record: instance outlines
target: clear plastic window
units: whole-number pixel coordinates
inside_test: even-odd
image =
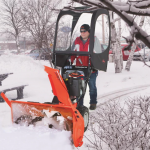
[[[109,40],[109,29],[108,16],[104,14],[100,15],[97,19],[95,27],[95,31],[94,44],[94,53],[101,53],[105,51],[107,49]]]
[[[73,16],[69,15],[65,15],[61,17],[59,21],[58,28],[57,36],[56,45],[56,51],[64,51],[68,49],[70,45],[71,37],[71,32],[72,22]]]
[[[83,24],[86,24],[90,26],[91,22],[92,14],[90,13],[83,13],[80,17],[74,29],[72,36],[71,42],[72,48],[71,46],[71,51],[82,51],[89,52],[89,44],[85,43],[87,42],[89,43],[88,37],[89,37],[90,32],[86,31],[88,32],[80,32],[80,29]],[[86,51],[84,49],[79,43],[80,42],[74,42],[80,37],[82,38],[80,38],[82,41],[83,45],[88,44],[85,46],[86,50]],[[85,31],[84,29],[81,30]]]

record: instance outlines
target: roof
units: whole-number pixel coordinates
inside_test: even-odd
[[[1,44],[6,43],[6,44],[9,43],[16,43],[16,41],[0,41],[0,43],[3,43]]]

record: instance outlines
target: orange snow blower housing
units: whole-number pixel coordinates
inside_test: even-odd
[[[72,104],[71,100],[70,100],[68,92],[65,84],[62,77],[57,69],[53,69],[45,66],[45,70],[48,74],[49,79],[52,87],[53,93],[57,98],[58,98],[59,102],[58,104],[42,103],[31,102],[17,101],[11,101],[6,97],[4,93],[1,93],[2,98],[4,99],[11,108],[12,120],[15,123],[19,123],[19,120],[23,120],[28,121],[31,119],[32,119],[32,125],[34,122],[33,120],[38,119],[38,121],[42,120],[42,119],[44,116],[43,110],[49,111],[49,112],[53,111],[57,111],[58,112],[65,118],[67,126],[66,125],[66,130],[71,130],[73,142],[76,148],[77,147],[82,146],[83,143],[82,138],[83,140],[84,128],[84,120],[79,111],[76,109],[77,105],[76,103],[74,104]],[[35,119],[33,119],[30,117],[34,115]]]

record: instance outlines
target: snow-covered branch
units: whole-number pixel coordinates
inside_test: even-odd
[[[130,14],[145,16],[150,16],[150,10],[146,8],[149,8],[150,4],[150,0],[136,1],[129,1],[128,3],[122,2],[111,2],[108,0],[99,0],[99,3],[98,1],[88,0],[72,0],[72,1],[80,3],[84,5],[89,5],[101,8],[106,8],[104,9],[112,10],[104,3],[106,2],[110,2],[111,4],[112,5],[118,9],[118,10],[123,11]]]
[[[146,9],[150,6],[150,0],[142,0],[144,1],[139,2],[141,1],[129,1],[128,3],[120,2],[122,3],[118,2],[111,2],[112,4],[113,5],[121,11],[124,11],[130,14],[138,15],[149,16],[150,14],[150,10]]]
[[[117,8],[113,5],[111,4],[113,3],[107,0],[102,0],[104,4],[117,14],[131,27],[131,32],[134,32],[136,38],[142,41],[149,47],[150,47],[150,35],[148,35],[144,30],[143,31],[141,27],[137,25],[137,24],[134,20],[134,18],[126,13],[126,12],[118,10],[118,8]]]
[[[86,4],[89,4],[96,7],[100,7],[105,6],[110,10],[114,12],[118,15],[127,23],[130,28],[131,26],[131,32],[133,32],[136,38],[142,41],[150,48],[150,35],[147,34],[142,28],[138,26],[134,20],[134,18],[128,14],[128,13],[132,11],[132,14],[136,14],[145,16],[150,15],[150,10],[148,9],[138,9],[134,6],[138,4],[140,5],[138,6],[144,6],[140,3],[143,1],[134,1],[134,3],[131,2],[131,1],[126,4],[123,6],[124,3],[120,3],[112,2],[108,0],[99,0],[99,2],[90,0],[72,0],[83,4],[86,2]],[[149,4],[150,0],[144,2]],[[146,5],[145,3],[144,5]],[[136,2],[138,3],[135,3]]]
[[[134,2],[133,0],[128,2],[132,2],[130,3],[135,4],[133,5],[137,8],[146,8],[150,7],[150,0],[139,0],[137,1],[139,2],[135,1]]]
[[[85,10],[81,9],[75,9],[74,7],[70,6],[66,7],[64,7],[64,9],[68,9],[73,11],[76,12],[84,12],[88,11],[86,12],[93,10],[93,11],[99,9],[99,7],[94,7],[96,6],[92,7],[83,9]]]
[[[98,150],[106,150],[104,149],[113,150],[132,150],[134,149],[145,150],[149,149],[149,145],[150,139],[149,141],[150,133],[149,131],[150,127],[150,118],[149,120],[150,114],[150,97],[135,97],[137,98],[129,99],[126,103],[125,101],[124,105],[119,103],[119,101],[114,102],[112,101],[103,105],[98,108],[94,115],[91,115],[90,119],[90,123],[89,127],[90,137],[85,136],[86,139],[87,137],[88,142],[87,144],[88,148],[94,148]]]

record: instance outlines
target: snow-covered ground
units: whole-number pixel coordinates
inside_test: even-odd
[[[73,148],[70,140],[71,136],[71,133],[67,131],[60,131],[39,126],[37,127],[30,126],[28,127],[11,124],[11,114],[9,106],[5,103],[0,103],[0,144],[1,150],[36,150],[72,150]],[[44,70],[43,64],[49,66],[49,61],[44,61],[34,60],[26,56],[20,55],[15,55],[7,54],[9,55],[4,55],[0,57],[0,74],[5,73],[14,73],[2,82],[2,86],[0,87],[0,91],[4,89],[7,86],[13,86],[25,84],[27,85],[24,90],[24,100],[30,101],[45,102],[51,101],[53,96],[50,83],[47,74]],[[135,60],[132,64],[130,73],[124,70],[123,69],[123,73],[115,74],[114,69],[114,63],[108,63],[108,71],[106,72],[99,71],[97,79],[98,96],[122,89],[145,85],[150,85],[150,68],[146,66],[141,62],[137,61],[136,63]],[[150,87],[146,88],[146,89],[127,96],[150,95]],[[15,98],[17,92],[14,91],[6,93],[8,98]],[[89,97],[87,91],[85,105],[88,106]],[[87,149],[84,146],[78,149],[82,150]],[[150,65],[150,62],[147,63]],[[98,101],[100,102],[100,98]]]

